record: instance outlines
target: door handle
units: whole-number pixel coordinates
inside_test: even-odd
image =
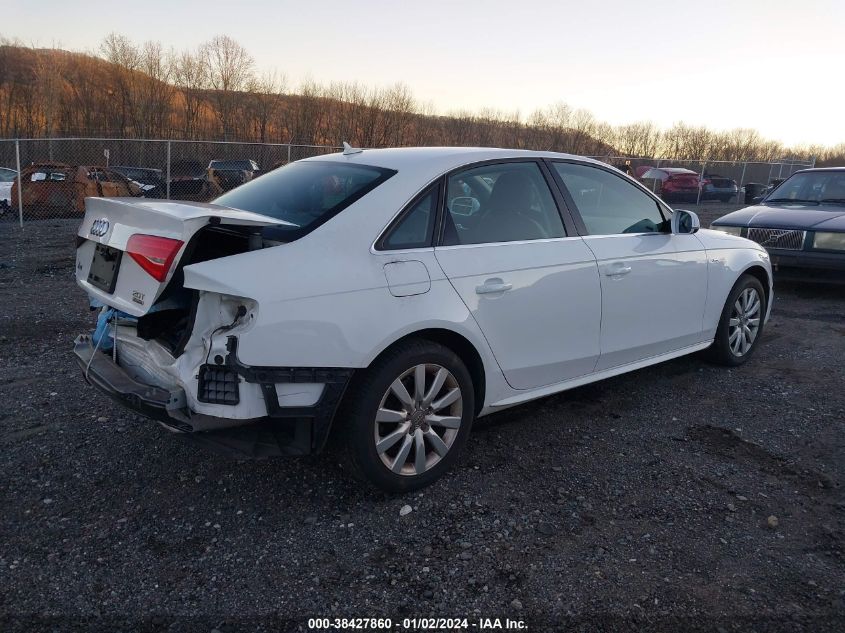
[[[509,290],[512,288],[512,284],[504,283],[502,279],[498,278],[493,278],[485,281],[484,284],[477,286],[475,290],[477,294],[490,294],[501,293]]]
[[[632,271],[632,267],[621,262],[617,262],[607,267],[605,271],[605,275],[612,277],[626,275]]]

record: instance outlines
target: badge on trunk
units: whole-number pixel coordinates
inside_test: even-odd
[[[102,218],[94,221],[92,224],[90,231],[90,235],[97,237],[101,237],[105,235],[108,231],[110,226],[109,222],[106,218]]]

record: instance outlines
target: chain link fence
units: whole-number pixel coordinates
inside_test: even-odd
[[[0,221],[20,223],[62,217],[81,217],[84,211],[84,198],[90,196],[133,196],[209,202],[221,193],[275,168],[299,159],[341,151],[340,147],[328,146],[200,141],[81,138],[56,139],[20,139],[0,140]],[[765,187],[798,171],[813,166],[812,162],[786,159],[772,162],[740,161],[731,162],[698,160],[685,161],[623,156],[598,156],[593,157],[626,171],[665,197],[668,190],[662,179],[673,170],[684,169],[693,180],[694,202],[716,199],[741,203],[764,191]],[[714,194],[713,183],[725,185]]]
[[[628,173],[642,182],[656,193],[663,194],[665,179],[672,174],[683,175],[685,170],[698,181],[693,195],[685,201],[698,203],[714,200],[744,204],[763,194],[770,185],[777,184],[797,171],[814,167],[815,161],[798,160],[786,158],[768,162],[756,161],[680,160],[616,156],[594,156],[593,158],[612,165]]]
[[[84,198],[91,196],[129,196],[205,202],[238,185],[284,164],[305,158],[340,151],[341,147],[285,144],[163,140],[63,138],[59,139],[22,139],[0,140],[0,220],[23,222],[59,218],[81,217],[84,212]]]

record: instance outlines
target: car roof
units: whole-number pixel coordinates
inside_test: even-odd
[[[814,172],[835,171],[845,171],[845,166],[837,166],[833,167],[828,167],[812,168],[801,170],[794,173]]]
[[[607,167],[611,166],[593,159],[569,154],[542,151],[476,147],[403,147],[401,148],[375,149],[366,149],[360,152],[351,154],[338,153],[307,158],[305,161],[336,161],[392,169],[399,171],[418,167],[424,164],[431,169],[438,169],[443,172],[471,163],[491,160],[521,158],[541,158],[574,159]]]

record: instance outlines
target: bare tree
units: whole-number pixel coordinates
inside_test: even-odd
[[[173,92],[171,81],[171,67],[160,43],[148,40],[139,51],[138,71],[143,75],[138,83],[137,112],[136,117],[140,124],[139,133],[145,137],[156,136],[161,137],[167,135]]]
[[[204,100],[203,91],[208,82],[208,69],[202,54],[184,50],[180,52],[171,51],[169,59],[172,79],[174,84],[181,94],[183,117],[183,133],[186,139],[195,139],[202,105]]]
[[[253,77],[247,87],[249,97],[248,106],[254,130],[253,139],[260,142],[268,142],[271,131],[271,126],[274,122],[280,106],[280,98],[284,91],[285,81],[284,77],[280,78],[276,71],[266,73],[259,77]]]
[[[207,79],[221,127],[224,140],[229,140],[233,131],[234,115],[239,102],[239,94],[248,87],[253,77],[254,60],[244,47],[227,35],[218,35],[202,46],[202,55],[208,71]]]
[[[44,117],[43,130],[47,137],[53,136],[58,120],[61,96],[64,88],[63,76],[65,55],[63,51],[51,50],[49,54],[38,55],[35,72],[38,100],[38,105]]]
[[[121,134],[133,135],[132,125],[135,121],[137,88],[135,84],[137,80],[136,72],[140,62],[140,55],[137,47],[125,36],[115,33],[111,33],[102,41],[100,49],[105,59],[111,63],[112,79],[120,107],[113,111],[113,122],[120,128]]]

